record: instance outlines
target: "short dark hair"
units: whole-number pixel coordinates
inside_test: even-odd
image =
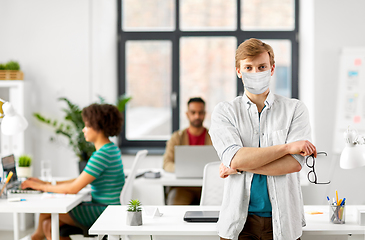
[[[121,132],[123,123],[123,116],[116,106],[108,104],[95,104],[90,105],[82,110],[82,117],[84,122],[87,121],[91,128],[97,131],[102,131],[106,137],[117,136]]]
[[[203,103],[205,106],[205,102],[202,98],[198,97],[193,97],[195,98],[190,98],[187,104],[188,105],[193,102]]]

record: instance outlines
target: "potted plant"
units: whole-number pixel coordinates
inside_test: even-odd
[[[4,64],[0,64],[0,80],[23,80],[23,73],[24,72],[20,71],[20,66],[18,62],[14,61],[10,61]]]
[[[127,211],[127,219],[126,224],[132,226],[138,226],[142,225],[142,211],[141,204],[139,200],[135,199],[136,200],[130,200]]]
[[[88,160],[91,156],[95,149],[94,145],[86,141],[83,134],[82,130],[84,127],[84,123],[82,119],[82,109],[77,105],[72,102],[66,98],[63,97],[58,99],[59,101],[63,101],[67,103],[67,108],[62,109],[66,114],[64,118],[65,122],[59,122],[55,120],[48,119],[39,113],[32,114],[40,121],[54,128],[57,135],[63,135],[69,139],[69,145],[72,149],[79,159],[79,170],[81,174]],[[116,105],[120,112],[123,112],[126,104],[131,98],[124,95],[121,95],[118,99]],[[99,103],[105,103],[105,99],[99,96]],[[51,137],[50,141],[54,141],[54,137]]]
[[[18,177],[25,177],[27,178],[32,176],[32,171],[31,167],[32,159],[29,155],[21,155],[20,157],[19,155],[18,162],[17,173]]]

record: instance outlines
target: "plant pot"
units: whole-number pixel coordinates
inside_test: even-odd
[[[22,71],[18,70],[0,70],[0,80],[23,80],[23,76],[24,76]]]
[[[127,211],[127,219],[126,224],[132,226],[138,226],[142,225],[142,214],[141,210],[140,212],[133,212]]]
[[[17,172],[17,176],[19,177],[23,177],[27,178],[32,176],[32,168],[30,167],[17,167],[16,172]]]

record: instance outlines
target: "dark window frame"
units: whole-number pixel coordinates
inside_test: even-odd
[[[214,37],[229,36],[236,37],[238,45],[246,39],[252,38],[276,40],[290,40],[292,48],[291,51],[291,88],[292,98],[298,98],[299,49],[298,39],[299,25],[299,0],[294,0],[295,8],[295,29],[291,31],[245,31],[241,30],[241,1],[237,0],[237,30],[233,31],[180,31],[179,20],[179,0],[175,0],[175,31],[152,31],[134,32],[123,31],[122,26],[122,0],[118,0],[118,57],[117,61],[118,67],[118,95],[125,94],[126,90],[125,86],[126,82],[126,78],[125,51],[126,41],[133,40],[170,40],[172,43],[172,87],[171,92],[177,94],[176,106],[172,108],[172,131],[179,130],[179,116],[180,112],[179,91],[179,82],[180,78],[179,74],[180,42],[180,38],[185,37]],[[166,141],[156,140],[127,140],[126,137],[125,124],[119,138],[119,144],[124,153],[134,153],[140,149],[149,149],[150,153],[163,153]],[[237,78],[237,95],[243,92],[244,90],[241,80]]]

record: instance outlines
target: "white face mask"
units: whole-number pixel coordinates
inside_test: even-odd
[[[253,94],[261,94],[265,92],[269,87],[271,76],[271,70],[261,72],[253,73],[242,72],[242,79],[244,83],[244,88],[245,86],[246,90]]]

